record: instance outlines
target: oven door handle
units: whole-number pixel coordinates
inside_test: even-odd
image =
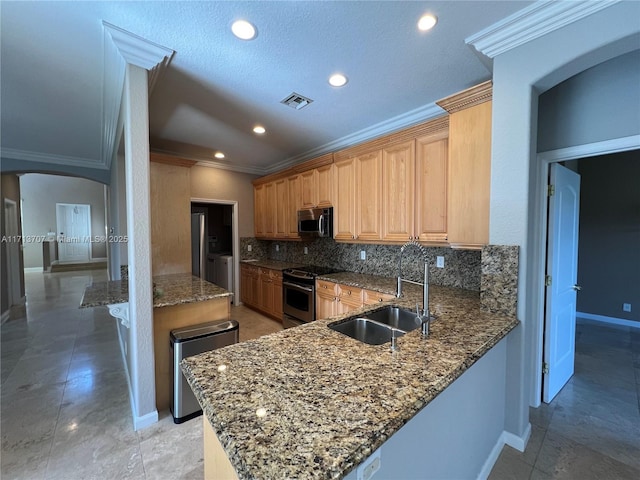
[[[305,287],[289,282],[283,282],[283,285],[291,288],[296,289],[307,292],[313,292],[313,288],[309,287]]]

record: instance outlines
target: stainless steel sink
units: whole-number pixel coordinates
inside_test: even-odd
[[[333,330],[370,345],[380,345],[391,341],[393,335],[393,331],[396,330],[395,336],[398,338],[407,332],[392,327],[374,320],[366,318],[357,317],[346,320],[337,321],[328,325],[329,328]]]
[[[418,319],[415,311],[408,310],[393,306],[389,306],[382,309],[362,315],[365,317],[401,330],[408,332],[416,329],[420,327],[420,322]]]

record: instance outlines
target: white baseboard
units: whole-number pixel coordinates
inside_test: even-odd
[[[117,326],[118,335],[121,354],[122,357],[129,394],[130,404],[134,428],[135,431],[145,428],[153,424],[158,422],[158,413],[156,409],[143,416],[138,416],[135,414],[136,410],[136,406],[132,387],[124,345],[119,326]]]
[[[23,269],[25,273],[38,272],[43,272],[43,267],[26,267]]]
[[[153,411],[143,416],[139,417],[134,415],[134,430],[137,431],[145,428],[154,424],[158,422],[158,414],[157,410],[153,410]]]
[[[509,432],[503,431],[496,442],[477,477],[477,480],[486,480],[490,474],[503,449],[504,445],[508,445],[524,453],[525,449],[531,434],[531,426],[530,422],[527,426],[523,435],[519,436]]]
[[[625,326],[635,328],[640,328],[640,322],[612,317],[594,314],[580,312],[576,312],[576,317],[589,320],[597,321],[610,324]]]

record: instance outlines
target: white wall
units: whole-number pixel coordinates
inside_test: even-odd
[[[104,185],[93,181],[81,178],[41,174],[26,174],[20,177],[21,195],[23,202],[23,233],[24,237],[45,235],[50,231],[56,232],[56,203],[89,204],[91,208],[91,236],[105,236],[105,210]],[[42,244],[26,242],[24,252],[25,267],[43,267]],[[93,242],[91,252],[93,258],[106,258],[106,242]]]
[[[604,61],[636,49],[640,38],[640,2],[621,2],[500,55],[494,58],[494,71],[490,235],[490,244],[513,244],[521,246],[518,298],[518,318],[523,322],[518,335],[511,335],[508,343],[507,398],[507,431],[519,436],[526,430],[528,419],[528,404],[539,402],[540,393],[535,385],[539,352],[533,348],[539,338],[542,321],[541,301],[543,294],[541,270],[543,259],[542,255],[540,198],[542,184],[536,159],[537,139],[538,95],[570,77]]]

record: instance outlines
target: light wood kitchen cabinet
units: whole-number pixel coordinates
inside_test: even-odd
[[[381,239],[382,224],[382,218],[381,214],[383,205],[382,196],[382,179],[383,175],[382,162],[382,154],[379,150],[359,155],[354,159],[356,164],[355,194],[355,240],[362,241],[377,241]]]
[[[363,301],[363,305],[373,305],[382,302],[386,301],[391,300],[396,297],[393,295],[387,294],[371,290],[364,289],[362,292]]]
[[[382,152],[382,190],[383,194],[382,211],[383,220],[382,237],[384,241],[405,242],[414,236],[414,204],[415,198],[414,187],[416,175],[415,168],[415,141],[412,140],[384,148]]]
[[[254,233],[257,238],[264,237],[265,233],[265,193],[264,184],[254,186]]]
[[[489,237],[490,168],[491,162],[491,139],[492,85],[489,81],[436,103],[450,113],[448,184],[448,203],[447,218],[448,240],[452,247],[465,248],[479,248],[488,243]]]
[[[415,195],[416,203],[414,237],[423,242],[435,242],[444,243],[448,240],[447,219],[448,152],[448,133],[447,130],[424,136],[416,139],[416,190]]]
[[[242,263],[240,266],[241,274],[241,300],[243,304],[250,305],[257,305],[258,280],[258,268],[255,266]]]
[[[276,207],[275,230],[275,238],[287,238],[289,234],[289,217],[290,213],[289,206],[289,184],[287,178],[282,178],[274,181],[275,189],[275,203]]]
[[[321,165],[305,171],[300,171],[301,183],[301,208],[331,207],[333,204],[332,188],[333,180],[333,154],[328,154],[311,161],[314,163],[320,163]]]
[[[361,288],[337,284],[336,288],[337,290],[337,314],[343,314],[361,307],[363,306],[363,296]]]
[[[395,296],[379,292],[322,280],[316,280],[316,315],[318,319],[328,318],[337,315],[343,314],[361,307],[365,305],[370,305],[393,299]]]
[[[264,209],[263,213],[264,217],[264,235],[269,238],[274,238],[275,236],[277,219],[277,206],[276,186],[275,182],[269,182],[264,185]]]
[[[355,158],[349,158],[335,163],[334,165],[335,171],[334,194],[335,204],[333,212],[334,218],[334,240],[353,241],[356,237],[356,162]]]
[[[381,237],[382,181],[382,153],[377,150],[341,160],[335,163],[335,174],[334,239],[344,241],[379,241]]]
[[[316,318],[320,319],[328,318],[337,315],[337,284],[331,282],[320,280],[316,280]]]
[[[269,269],[245,264],[241,264],[241,301],[247,306],[276,319],[282,320],[283,311],[282,288],[282,272],[277,270]]]
[[[289,176],[286,180],[287,182],[288,208],[287,217],[287,238],[292,239],[299,239],[298,228],[297,213],[301,206],[301,192],[300,188],[301,182],[301,176],[297,174]]]

